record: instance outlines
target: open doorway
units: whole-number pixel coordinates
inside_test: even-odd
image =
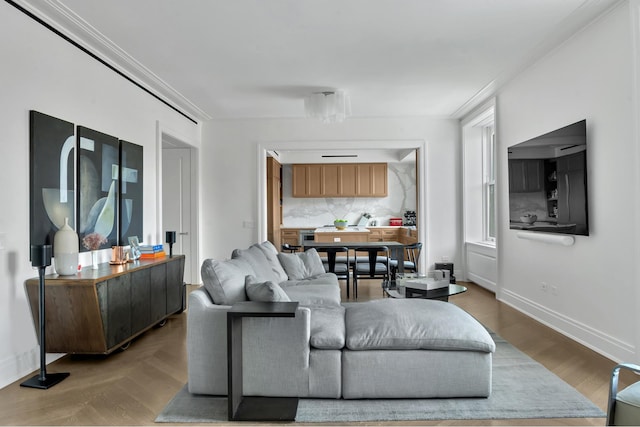
[[[348,141],[310,141],[306,142],[276,141],[258,144],[258,191],[259,201],[257,219],[258,217],[258,236],[260,241],[267,239],[268,230],[267,219],[268,200],[267,187],[267,157],[274,154],[278,156],[283,153],[299,153],[301,157],[289,163],[307,163],[303,158],[305,153],[321,150],[333,152],[346,152],[350,153],[357,151],[362,154],[361,158],[367,158],[366,152],[372,153],[378,151],[387,150],[391,147],[399,152],[406,151],[401,158],[410,153],[415,156],[417,220],[417,240],[425,243],[428,229],[426,210],[426,198],[424,192],[426,188],[426,157],[427,143],[423,140],[380,140],[376,141],[368,140],[352,140]],[[429,245],[424,245],[423,250],[424,256],[420,257],[420,271],[426,271],[426,262],[428,258]]]
[[[162,239],[165,231],[176,231],[176,241],[173,247],[173,254],[185,254],[185,261],[184,282],[188,284],[199,284],[198,264],[197,195],[197,149],[183,141],[173,136],[163,132],[161,141],[162,163]]]

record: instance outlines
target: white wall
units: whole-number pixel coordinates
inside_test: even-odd
[[[497,102],[497,129],[499,164],[499,234],[498,238],[499,264],[499,298],[594,349],[616,360],[640,362],[638,355],[638,262],[638,158],[637,70],[633,67],[637,58],[636,46],[631,45],[635,34],[631,27],[637,24],[638,2],[633,0],[634,19],[630,18],[630,3],[623,3],[526,70],[498,93]],[[517,143],[585,118],[587,122],[588,142],[588,186],[590,237],[577,236],[575,244],[568,247],[517,239],[515,231],[509,229],[507,147]]]
[[[460,158],[459,129],[455,120],[414,117],[410,118],[348,119],[344,123],[329,125],[306,119],[213,121],[203,125],[202,164],[202,230],[203,246],[202,257],[224,259],[230,257],[233,248],[249,246],[259,238],[257,228],[244,228],[245,224],[258,224],[258,198],[257,153],[258,145],[274,141],[295,141],[302,146],[318,145],[318,141],[426,140],[426,172],[427,186],[421,191],[426,200],[427,219],[426,240],[428,264],[441,260],[442,255],[454,262],[460,259],[460,200],[459,196]]]
[[[192,141],[200,141],[200,127],[196,125],[17,10],[3,1],[0,5],[0,38],[7,41],[0,46],[2,94],[0,98],[0,115],[2,126],[0,137],[0,158],[4,160],[0,173],[0,198],[3,202],[0,211],[0,343],[0,388],[39,368],[39,353],[34,326],[23,286],[25,280],[38,275],[29,262],[29,110],[35,110],[133,142],[144,147],[144,239],[160,241],[156,208],[157,203],[156,130],[158,125]],[[84,253],[79,262],[89,264],[89,255]],[[102,253],[102,262],[110,259],[110,250]]]

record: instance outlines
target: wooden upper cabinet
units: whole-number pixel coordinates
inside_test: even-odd
[[[383,163],[376,163],[374,164],[357,164],[357,195],[361,197],[387,197],[387,164]]]
[[[292,164],[293,179],[292,186],[292,197],[387,197],[387,163],[363,164],[350,164]]]

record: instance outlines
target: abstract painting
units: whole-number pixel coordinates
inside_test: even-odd
[[[120,172],[119,239],[120,245],[126,245],[130,236],[142,236],[143,230],[143,147],[126,141],[120,140]]]
[[[75,145],[74,124],[36,111],[30,111],[30,245],[53,244],[54,233],[65,224],[65,218],[68,218],[70,226],[75,229],[75,219],[74,151]]]
[[[82,126],[77,127],[77,165],[78,189],[77,194],[78,216],[78,227],[77,231],[80,241],[80,251],[90,250],[83,244],[85,241],[100,242],[99,249],[112,247],[118,244],[119,151],[119,139]]]

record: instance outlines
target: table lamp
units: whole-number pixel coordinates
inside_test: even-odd
[[[166,231],[166,243],[169,244],[169,257],[172,257],[172,247],[173,245],[176,241],[176,232],[174,231]]]

